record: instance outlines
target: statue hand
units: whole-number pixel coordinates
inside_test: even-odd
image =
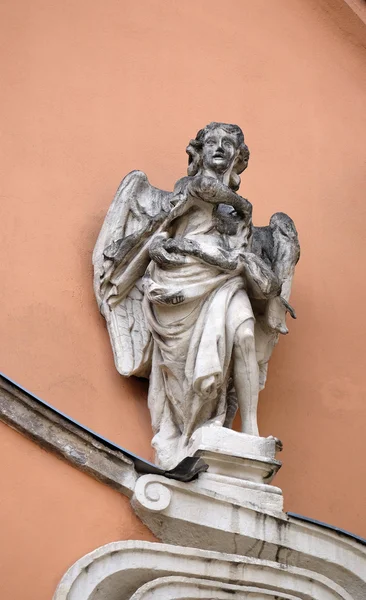
[[[186,238],[182,238],[178,237],[179,238],[170,238],[164,242],[164,248],[167,252],[172,253],[177,253],[190,254],[195,255],[199,250],[199,244],[190,239]]]
[[[220,203],[221,200],[217,197],[217,195],[222,185],[218,180],[213,177],[198,175],[196,175],[188,185],[188,190],[191,195],[197,196],[203,200],[215,204]]]
[[[162,234],[155,237],[152,242],[149,249],[150,258],[155,262],[161,266],[178,266],[183,265],[186,261],[185,256],[178,254],[174,252],[168,252],[165,247],[166,243],[169,241],[175,241],[173,240],[167,240],[167,234]]]
[[[244,269],[248,269],[251,271],[256,271],[259,273],[264,273],[268,275],[269,271],[274,279],[276,277],[270,268],[263,260],[263,259],[256,254],[252,252],[248,251],[239,250],[238,254],[238,258],[242,264]]]
[[[275,297],[279,295],[281,291],[281,283],[276,275],[272,270],[271,267],[266,264],[262,258],[251,252],[241,251],[240,256],[245,276],[252,288],[251,293],[254,294],[253,298],[263,299],[267,299]]]
[[[239,252],[238,253],[241,259],[244,264],[249,264],[253,263],[259,265],[261,265],[263,261],[262,260],[259,256],[252,252],[248,251],[239,250]]]

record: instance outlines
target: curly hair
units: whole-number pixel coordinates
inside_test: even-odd
[[[187,154],[189,155],[187,172],[189,176],[194,176],[199,172],[202,166],[202,150],[206,133],[219,128],[225,131],[236,138],[236,143],[239,150],[239,154],[236,160],[231,173],[229,185],[235,191],[239,189],[240,183],[240,178],[239,174],[243,172],[247,167],[249,158],[249,150],[247,146],[244,142],[244,134],[238,125],[212,122],[198,132],[195,139],[190,140],[189,144],[186,149]]]

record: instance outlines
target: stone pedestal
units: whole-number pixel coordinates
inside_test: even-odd
[[[232,500],[242,503],[247,502],[261,509],[273,511],[281,511],[283,507],[282,491],[278,488],[269,484],[281,466],[281,462],[275,459],[275,456],[279,443],[274,437],[264,438],[241,433],[213,424],[201,428],[193,435],[188,453],[193,456],[200,456],[208,465],[208,471],[199,476],[199,487],[207,490],[218,491]]]
[[[209,466],[209,473],[227,477],[259,483],[269,484],[281,466],[281,462],[275,459],[278,441],[274,437],[264,438],[241,433],[213,424],[197,430],[192,437],[188,453],[193,456],[200,456]]]
[[[282,511],[282,491],[269,483],[281,464],[275,457],[277,441],[273,438],[261,438],[231,431],[214,424],[196,432],[189,447],[191,456],[201,456],[209,466],[207,472],[199,474],[196,480],[184,482],[155,474],[140,475],[135,481],[131,503],[136,513],[163,544],[134,541],[109,543],[77,561],[60,582],[53,600],[145,600],[197,599],[243,600],[249,598],[276,600],[364,600],[366,596],[366,547],[347,536],[312,523],[292,518]]]
[[[269,483],[282,464],[274,458],[278,441],[273,437],[263,438],[233,431],[214,423],[198,429],[192,437],[188,450],[188,455],[201,457],[208,465],[207,472],[201,473],[195,481],[184,483],[156,475],[144,475],[137,480],[132,501],[132,505],[136,513],[158,538],[170,543],[212,549],[226,546],[228,553],[233,551],[243,553],[247,550],[246,546],[239,550],[237,533],[242,529],[247,532],[253,515],[256,524],[265,517],[268,519],[275,518],[285,522],[282,491]]]

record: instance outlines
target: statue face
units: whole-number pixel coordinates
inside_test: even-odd
[[[207,132],[203,144],[202,154],[203,168],[221,174],[229,170],[233,165],[238,153],[235,136],[229,134],[221,128],[218,128],[214,130]]]

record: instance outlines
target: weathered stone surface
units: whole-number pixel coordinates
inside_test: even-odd
[[[193,600],[206,599],[228,600],[234,598],[243,600],[364,600],[366,592],[365,569],[365,553],[361,554],[353,544],[343,545],[335,539],[334,546],[339,552],[331,552],[328,559],[319,560],[318,565],[308,564],[306,554],[300,555],[290,551],[271,560],[210,551],[137,541],[119,542],[108,544],[83,557],[72,566],[60,582],[53,600],[175,600],[189,598]],[[311,545],[318,545],[320,555],[325,555],[328,544],[315,534]],[[264,545],[259,542],[256,546],[257,554]],[[298,565],[292,565],[296,556]],[[298,537],[301,542],[301,531]]]
[[[162,598],[206,597],[229,597],[234,590],[238,598],[244,594],[262,594],[285,599],[364,600],[366,593],[366,545],[341,532],[332,530],[288,516],[282,510],[282,495],[279,489],[255,479],[250,461],[254,464],[261,458],[274,462],[277,439],[242,436],[243,446],[239,451],[234,439],[237,433],[220,428],[216,436],[214,424],[194,436],[191,443],[196,445],[195,453],[217,453],[219,460],[226,457],[229,462],[229,472],[223,470],[222,464],[208,472],[200,474],[196,481],[183,483],[158,475],[148,474],[140,476],[135,472],[132,462],[71,422],[5,378],[0,376],[0,416],[3,421],[75,466],[132,498],[132,505],[139,516],[164,544],[150,544],[143,542],[117,542],[97,550],[76,563],[64,577],[55,595],[55,600],[117,600],[156,597]],[[246,457],[250,473],[242,473],[243,465],[239,465],[237,477],[231,466]]]
[[[269,485],[282,464],[275,457],[279,441],[272,437],[266,438],[240,433],[212,424],[199,429],[193,434],[189,446],[189,453],[202,459],[208,466],[208,471],[200,476],[199,481],[195,483],[194,488],[198,491],[203,490],[221,494],[226,497],[228,502],[236,502],[250,505],[264,511],[273,511],[282,513],[283,505],[282,491],[276,487]]]
[[[286,311],[295,317],[289,298],[294,269],[300,254],[296,229],[291,219],[283,213],[273,214],[268,227],[253,228],[251,203],[237,193],[241,172],[247,167],[249,154],[241,129],[235,125],[212,123],[197,133],[187,148],[189,158],[188,175],[177,182],[172,193],[152,187],[143,172],[135,171],[125,177],[108,212],[93,254],[95,291],[100,309],[106,320],[118,371],[125,376],[135,375],[150,377],[149,400],[157,461],[165,469],[170,469],[188,455],[192,434],[210,422],[230,428],[238,406],[242,417],[242,432],[258,436],[257,417],[258,394],[265,384],[268,362],[280,333],[287,334],[285,319]]]
[[[29,394],[2,376],[0,376],[0,419],[11,427],[37,443],[43,448],[55,454],[80,470],[89,474],[93,477],[130,497],[133,492],[137,476],[133,463],[121,452],[114,450],[107,445],[68,420],[65,416],[40,403]]]

